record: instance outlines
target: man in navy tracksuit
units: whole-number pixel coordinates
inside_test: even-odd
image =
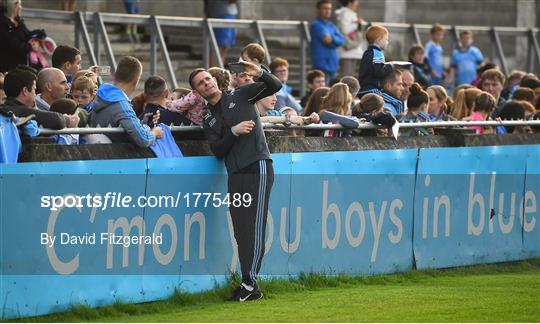
[[[234,194],[249,194],[252,200],[250,205],[237,207],[230,205],[230,209],[235,237],[237,243],[242,275],[242,284],[234,291],[233,301],[259,300],[263,296],[257,285],[256,278],[259,271],[264,253],[265,235],[269,199],[274,177],[272,161],[255,102],[280,90],[282,84],[277,78],[252,63],[244,62],[245,72],[254,77],[256,82],[244,85],[231,91],[222,91],[218,89],[215,79],[204,69],[196,69],[190,74],[189,81],[192,88],[208,101],[208,112],[203,121],[203,126],[212,151],[216,157],[224,159],[228,174],[228,191],[232,203]]]

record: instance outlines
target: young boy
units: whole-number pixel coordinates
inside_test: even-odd
[[[428,59],[425,58],[425,52],[423,47],[419,44],[413,44],[409,50],[409,61],[413,64],[413,68],[414,78],[424,89],[430,86],[432,82],[431,79],[432,72],[429,63]]]
[[[94,82],[91,77],[82,76],[77,78],[73,81],[71,90],[70,94],[73,99],[77,104],[77,106],[82,109],[78,109],[79,119],[80,119],[78,127],[85,127],[88,125],[90,117],[90,113],[92,110],[92,103],[95,98],[97,86]]]
[[[368,48],[363,55],[360,63],[359,76],[358,80],[361,84],[361,88],[359,94],[360,97],[367,93],[375,93],[381,95],[382,82],[392,71],[392,64],[385,64],[384,50],[387,46],[389,41],[389,32],[384,26],[374,25],[367,29],[365,37],[369,44]]]
[[[245,61],[250,62],[256,64],[260,66],[264,63],[265,55],[265,51],[263,47],[259,44],[257,43],[250,43],[243,48],[241,52],[240,58]]]
[[[71,96],[75,101],[79,107],[84,109],[89,112],[92,110],[90,103],[93,101],[96,95],[96,86],[90,78],[85,76],[81,76],[74,80],[72,85],[71,92]]]
[[[484,60],[484,58],[480,50],[476,47],[472,46],[473,40],[473,36],[472,32],[467,30],[460,33],[460,41],[461,45],[459,49],[454,50],[451,62],[451,73],[449,81],[450,84],[455,81],[455,86],[458,86],[462,84],[471,84],[476,77],[476,71],[479,66]]]
[[[265,59],[265,50],[260,44],[256,43],[250,43],[243,48],[240,56],[240,60],[248,62],[255,64],[265,71],[271,73],[269,68],[265,63],[264,65]]]
[[[325,79],[325,75],[323,71],[316,69],[312,70],[310,70],[306,75],[308,91],[307,92],[300,102],[300,105],[305,108],[306,105],[313,92],[314,91],[319,88],[322,87],[326,86]]]
[[[430,33],[431,40],[425,44],[425,54],[428,63],[431,69],[431,81],[432,85],[441,85],[443,81],[444,77],[443,66],[443,50],[441,44],[443,40],[444,36],[444,27],[440,24],[433,24]]]

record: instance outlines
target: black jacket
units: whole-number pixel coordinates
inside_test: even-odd
[[[271,158],[257,108],[255,106],[255,102],[279,91],[282,85],[278,78],[264,71],[262,75],[255,83],[244,85],[231,91],[224,91],[220,100],[216,105],[208,105],[208,112],[203,121],[203,127],[212,151],[217,158],[224,159],[228,173],[235,173],[257,161]],[[255,120],[255,127],[249,134],[236,136],[232,133],[231,128],[245,120]]]
[[[159,122],[170,126],[171,125],[178,126],[185,125],[190,126],[192,123],[184,114],[170,111],[165,108],[161,106],[156,104],[149,103],[145,106],[144,111],[139,117],[139,119],[143,119],[145,114],[150,113],[155,114],[159,109],[160,113],[160,117]],[[152,128],[153,126],[153,121],[151,116],[147,121],[147,125]]]
[[[425,58],[425,60],[423,64],[418,64],[413,62],[413,69],[415,80],[424,88],[428,88],[431,84],[431,75],[432,71],[430,66],[427,60],[427,58]]]
[[[391,73],[393,68],[391,64],[386,64],[383,51],[378,46],[371,44],[363,54],[360,64],[358,80],[361,86],[361,91],[376,88],[382,89],[383,80]]]
[[[375,114],[365,113],[361,112],[355,117],[367,119],[365,120],[376,125],[381,125],[387,127],[385,128],[390,128],[396,123],[396,119],[389,113],[383,112]],[[362,136],[377,136],[377,129],[362,129],[360,130],[355,130],[355,134],[358,134]]]
[[[0,110],[6,113],[11,110],[17,117],[25,117],[34,114],[36,117],[33,119],[36,120],[38,124],[46,128],[55,129],[62,129],[66,127],[69,118],[58,113],[49,111],[42,110],[35,108],[30,108],[25,106],[14,98],[8,98],[4,105],[0,105]]]
[[[0,14],[0,72],[6,72],[14,68],[20,64],[26,65],[28,61],[28,54],[31,50],[31,46],[28,42],[31,34],[24,23],[23,19],[17,18],[19,25],[15,26],[8,18]]]

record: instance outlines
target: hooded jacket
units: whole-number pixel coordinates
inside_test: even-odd
[[[125,129],[128,136],[134,143],[141,147],[150,147],[155,141],[155,137],[147,125],[143,125],[136,115],[133,109],[130,101],[126,94],[118,87],[112,84],[104,83],[99,88],[96,97],[92,103],[91,122],[91,127],[106,127],[109,125],[112,127],[121,127]],[[115,136],[109,136],[113,142]]]

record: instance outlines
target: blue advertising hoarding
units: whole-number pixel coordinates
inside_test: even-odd
[[[239,270],[238,257],[227,202],[227,177],[224,165],[213,157],[192,157],[180,159],[155,159],[34,163],[1,165],[0,174],[0,301],[4,318],[44,314],[65,309],[74,304],[98,306],[116,302],[140,302],[167,298],[177,289],[189,292],[203,291],[225,281],[229,272]],[[270,200],[264,260],[260,275],[286,277],[304,272],[366,274],[401,272],[413,268],[435,268],[480,263],[516,260],[540,256],[537,198],[539,193],[540,145],[523,146],[274,154],[275,179]],[[122,236],[142,237],[149,242],[111,242]],[[100,207],[87,207],[96,199],[100,200]]]

